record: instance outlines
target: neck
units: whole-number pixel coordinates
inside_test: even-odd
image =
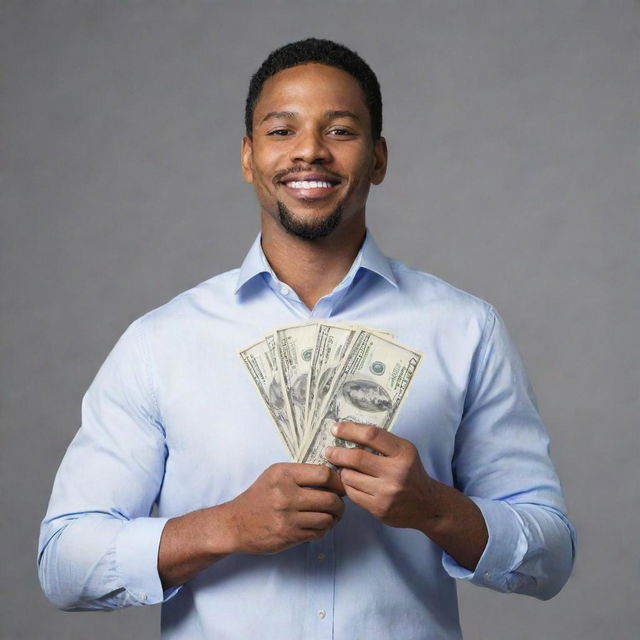
[[[329,236],[312,240],[303,239],[289,234],[267,214],[262,215],[262,248],[267,259],[278,279],[293,289],[308,308],[312,309],[321,297],[331,292],[344,277],[352,265],[364,239],[365,231],[364,217],[348,226],[338,228]]]

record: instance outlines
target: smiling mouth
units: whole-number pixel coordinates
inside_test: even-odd
[[[317,175],[311,176],[307,179],[301,179],[297,176],[293,176],[289,179],[285,178],[279,182],[285,189],[288,194],[299,200],[320,200],[331,196],[340,184],[342,180],[329,178],[324,176]]]
[[[295,189],[328,189],[339,183],[335,182],[324,181],[314,180],[308,181],[306,180],[298,180],[294,181],[284,181],[283,184],[287,187]]]

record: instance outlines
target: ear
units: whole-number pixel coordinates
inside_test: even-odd
[[[248,136],[245,135],[242,140],[241,155],[241,170],[245,181],[252,184],[254,179],[253,170],[253,160],[252,139]]]
[[[386,140],[384,137],[380,137],[374,144],[373,154],[374,158],[374,162],[370,174],[370,180],[372,184],[377,185],[381,183],[385,177],[387,166],[388,153]]]

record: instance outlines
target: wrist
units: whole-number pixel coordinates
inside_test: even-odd
[[[449,486],[434,481],[431,496],[431,504],[424,511],[424,516],[416,528],[426,535],[457,561],[462,566],[473,572],[486,546],[488,539],[488,531],[482,513],[475,503],[461,492]]]
[[[196,574],[232,552],[231,538],[228,527],[224,525],[224,510],[216,506],[191,512],[168,520],[162,532],[158,554],[158,572],[164,589],[183,584]]]
[[[236,521],[233,506],[233,501],[207,508],[203,510],[203,514],[206,519],[202,527],[202,531],[205,535],[204,546],[211,557],[217,558],[241,551],[241,542],[239,534],[239,528]]]
[[[457,502],[457,496],[451,493],[461,495],[456,490],[431,478],[427,478],[422,494],[422,500],[421,509],[419,510],[420,518],[416,528],[426,535],[432,538],[435,536],[443,534],[451,525],[455,512],[455,505]]]

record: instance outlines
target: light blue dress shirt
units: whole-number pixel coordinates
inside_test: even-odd
[[[568,578],[573,562],[574,537],[548,451],[548,437],[536,410],[524,369],[499,317],[488,304],[429,275],[383,257],[369,233],[351,269],[340,284],[310,311],[290,288],[275,277],[256,239],[241,268],[211,278],[133,323],[113,349],[84,398],[81,427],[61,463],[40,537],[39,570],[42,586],[50,600],[63,609],[105,609],[162,602],[162,637],[167,640],[232,638],[325,639],[345,640],[461,638],[454,577],[505,592],[515,591],[544,599],[553,596]],[[414,442],[429,475],[470,495],[482,511],[489,531],[489,542],[474,573],[464,569],[419,531],[388,527],[348,500],[342,521],[323,539],[268,556],[237,554],[221,560],[179,588],[163,592],[156,567],[161,529],[169,518],[234,499],[271,463],[288,460],[283,444],[238,356],[238,351],[272,328],[313,318],[363,324],[392,332],[397,340],[425,353],[393,432]],[[150,517],[155,502],[159,517]]]

